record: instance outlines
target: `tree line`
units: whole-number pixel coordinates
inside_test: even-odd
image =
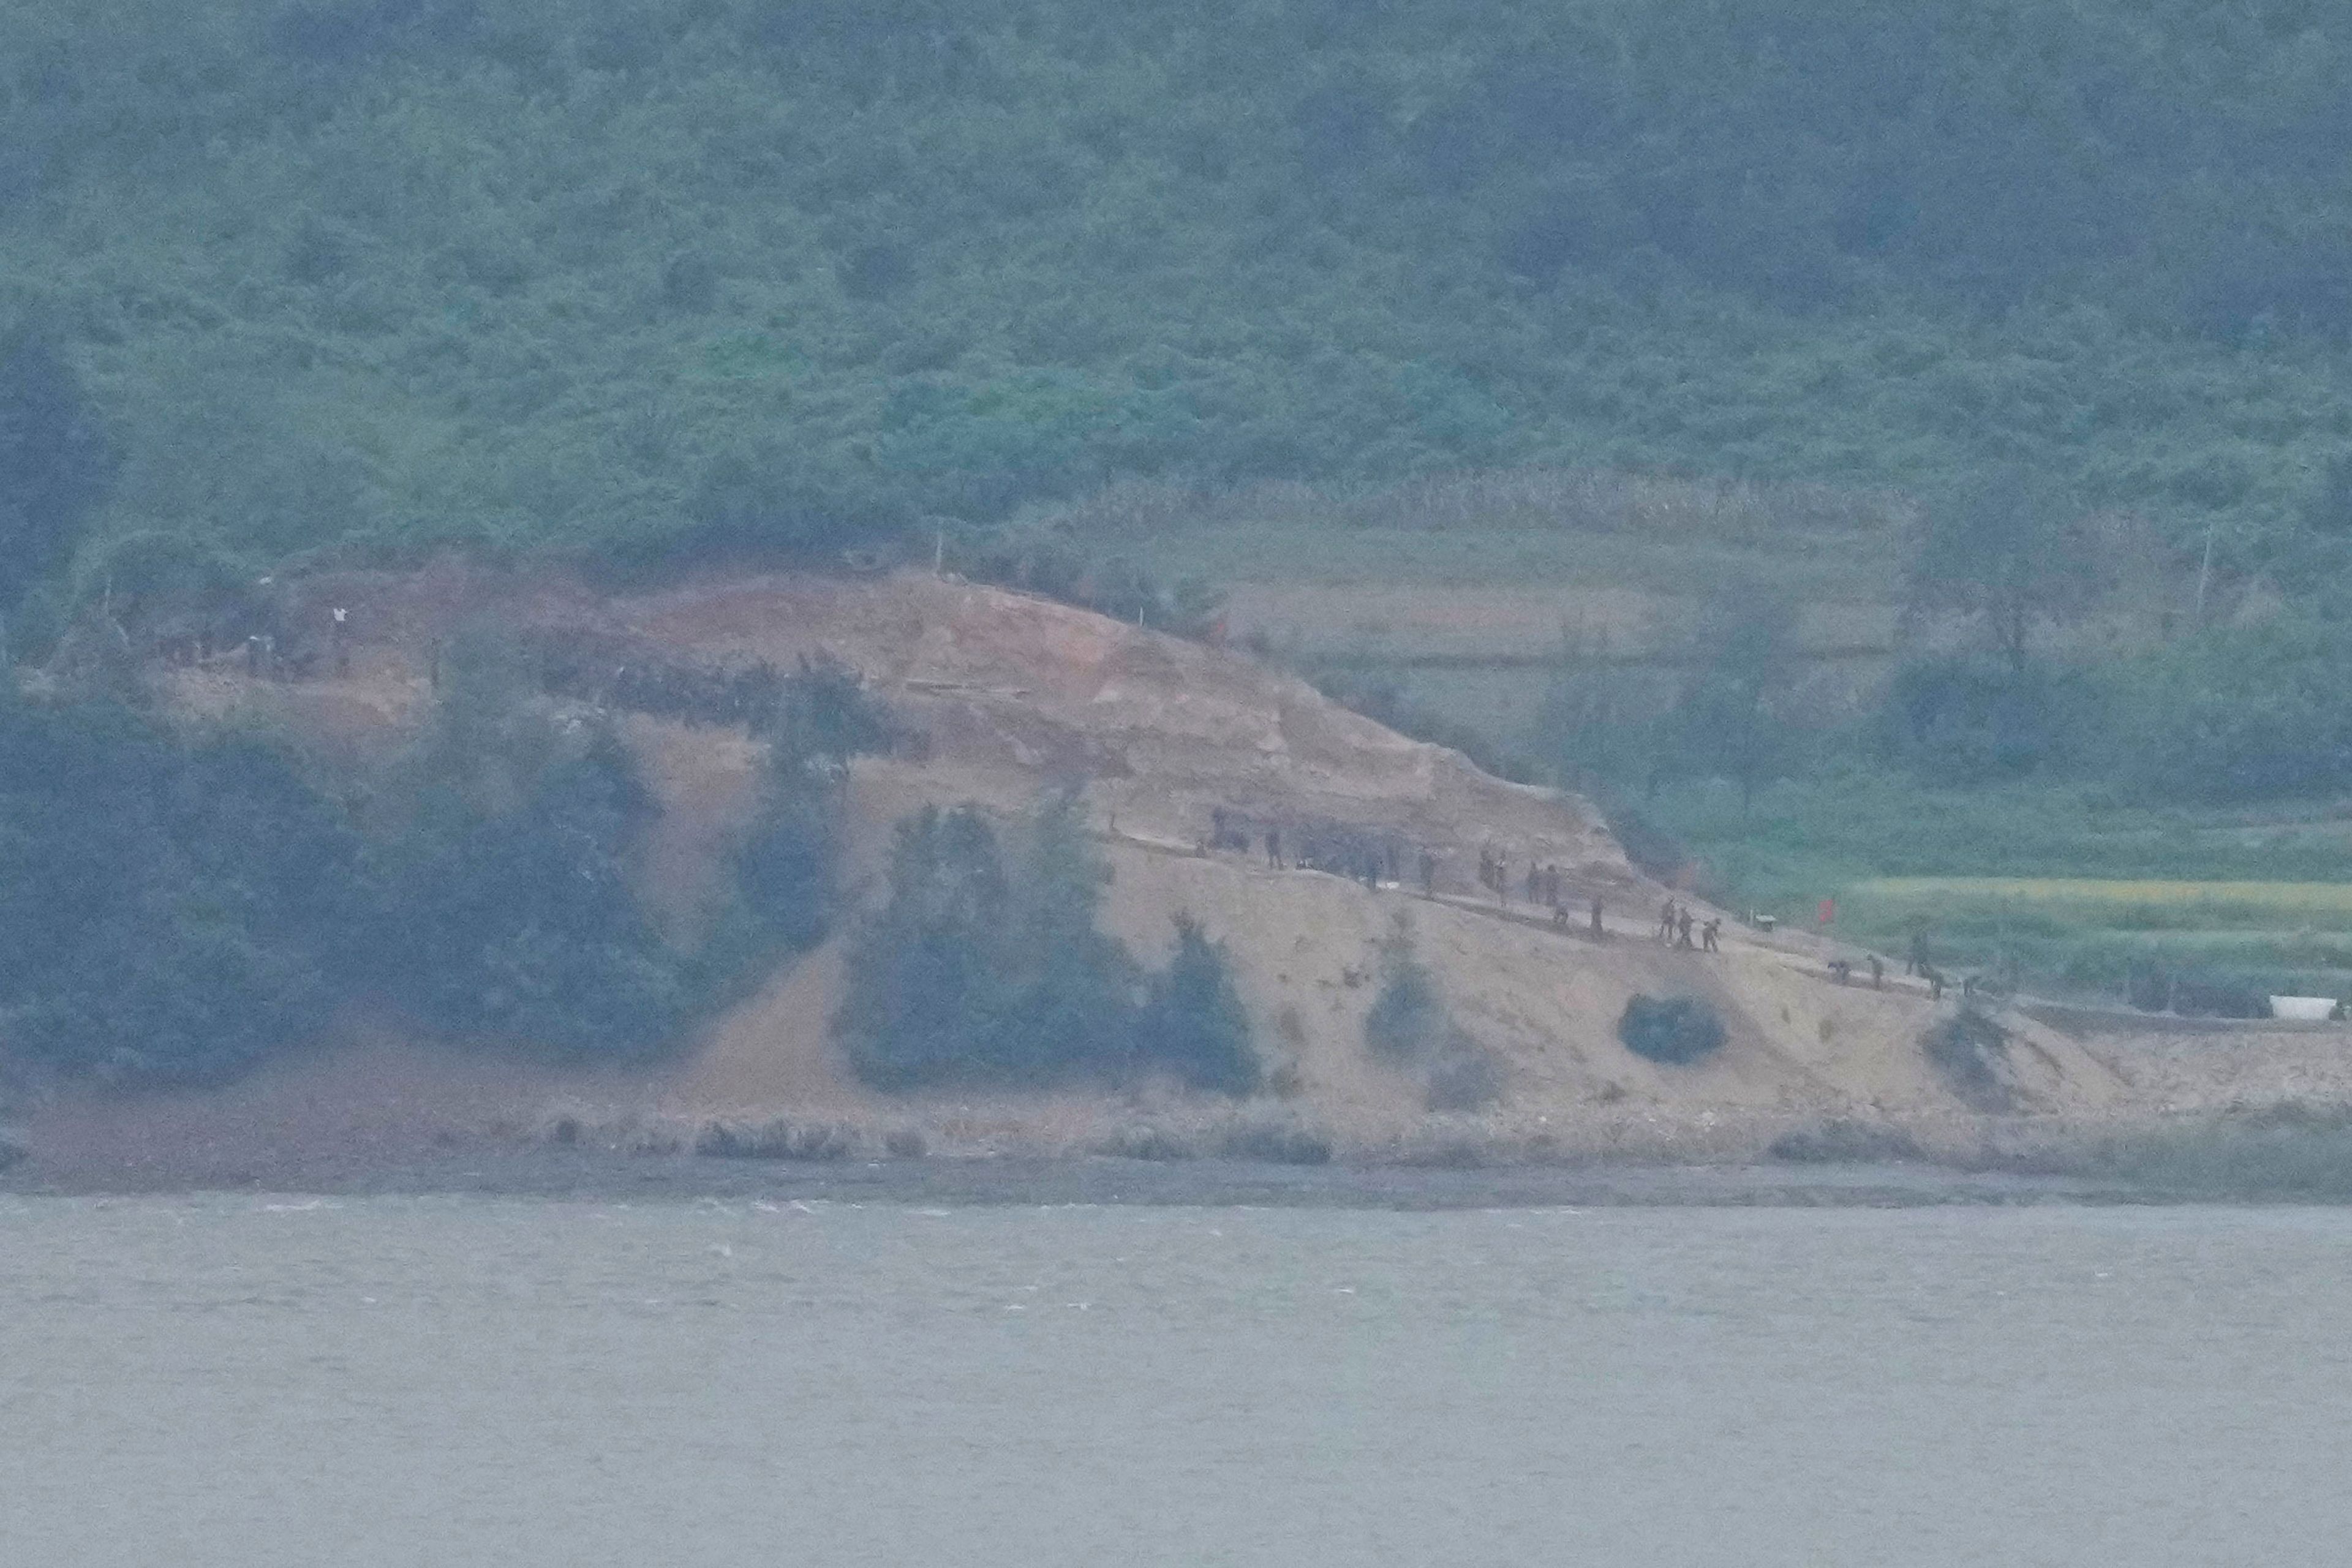
[[[2316,497],[2293,546],[2312,573],[2271,613],[2205,619],[2201,599],[2168,637],[2119,652],[2084,653],[2068,645],[2112,589],[2095,521],[2018,469],[2000,469],[1926,508],[1903,585],[1905,647],[1889,679],[1855,711],[1809,696],[1795,602],[1767,591],[1724,594],[1696,606],[1681,634],[1676,673],[1629,667],[1596,638],[1567,638],[1528,746],[1538,766],[1595,791],[1641,797],[1693,778],[1728,781],[1746,802],[1776,779],[1852,764],[1892,768],[1927,786],[1953,788],[2026,782],[2096,782],[2138,802],[2226,805],[2327,797],[2352,791],[2352,637],[2318,584],[2330,580],[2345,522]]]
[[[370,1005],[474,1048],[531,1051],[575,1060],[642,1061],[671,1048],[750,981],[825,940],[849,913],[841,848],[847,763],[890,743],[896,728],[838,666],[813,664],[782,678],[748,728],[766,741],[753,818],[734,847],[718,911],[691,942],[664,934],[628,874],[660,809],[608,716],[561,722],[545,701],[531,651],[490,630],[475,630],[447,651],[431,718],[398,764],[370,778],[325,771],[248,731],[175,723],[106,689],[74,689],[35,699],[0,679],[0,1079],[94,1079],[121,1086],[218,1083],[323,1037],[343,1006]],[[1256,1089],[1264,1072],[1224,948],[1183,917],[1171,963],[1152,973],[1097,927],[1105,871],[1086,839],[1081,807],[1061,796],[1016,826],[1017,854],[978,808],[927,809],[898,826],[884,905],[856,926],[836,1028],[859,1075],[884,1089],[982,1084],[1128,1083],[1156,1075],[1229,1095]]]
[[[700,945],[685,950],[663,937],[626,873],[658,806],[609,723],[559,724],[540,701],[520,651],[483,632],[450,650],[432,720],[397,767],[373,780],[329,773],[248,732],[175,724],[101,689],[32,698],[0,681],[0,1056],[18,1071],[131,1083],[218,1081],[320,1037],[342,1005],[383,1005],[451,1037],[604,1060],[642,1059],[670,1047],[691,1018],[727,999],[759,964],[820,941],[836,916],[835,757],[788,736],[772,743],[756,820],[738,853],[723,910]]]
[[[1216,0],[1176,11],[1097,0],[121,0],[0,14],[0,319],[41,321],[105,411],[118,472],[87,552],[142,529],[192,535],[257,572],[317,552],[400,557],[449,542],[654,562],[929,541],[929,518],[993,524],[1134,474],[1215,486],[1267,479],[1342,482],[1520,464],[1782,478],[1934,492],[2005,463],[2087,505],[2133,507],[2185,539],[2218,519],[2224,563],[2258,564],[2352,441],[2352,391],[2339,347],[2352,328],[2352,123],[2341,98],[2352,20],[2305,0],[1973,0],[1973,4],[1423,0],[1361,12],[1322,0]]]

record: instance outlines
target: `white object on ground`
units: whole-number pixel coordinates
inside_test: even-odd
[[[2336,998],[2283,995],[2272,995],[2269,999],[2273,1019],[2295,1021],[2326,1021],[2331,1017],[2337,1004]]]

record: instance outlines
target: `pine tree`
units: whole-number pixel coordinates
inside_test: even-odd
[[[1178,947],[1168,970],[1157,978],[1139,1030],[1142,1051],[1153,1066],[1171,1069],[1194,1087],[1239,1095],[1254,1091],[1262,1077],[1246,1012],[1233,981],[1231,959],[1223,944],[1210,942],[1199,921],[1188,915],[1177,916]]]

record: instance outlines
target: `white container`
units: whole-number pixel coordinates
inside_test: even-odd
[[[2269,998],[2273,1018],[2280,1020],[2297,1021],[2326,1021],[2331,1017],[2337,1004],[2335,998],[2281,995],[2273,995]]]

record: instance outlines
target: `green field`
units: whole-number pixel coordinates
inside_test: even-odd
[[[1920,933],[1940,961],[1967,969],[2013,965],[2021,982],[2041,991],[2115,996],[2126,991],[2135,973],[2159,971],[2261,990],[2352,994],[2352,825],[2338,808],[2316,805],[2270,814],[2120,805],[2097,791],[2049,785],[1934,791],[1899,774],[1835,771],[1768,788],[1747,812],[1720,783],[1673,787],[1635,807],[1675,837],[1720,899],[1809,922],[1821,899],[1835,899],[1841,935],[1897,955]]]
[[[2152,879],[2103,879],[2082,878],[1883,878],[1858,884],[1849,891],[1855,898],[1919,905],[1956,902],[1968,904],[1994,903],[2027,909],[2111,917],[2118,927],[2150,930],[2278,925],[2288,921],[2352,929],[2352,882],[2215,881]]]

